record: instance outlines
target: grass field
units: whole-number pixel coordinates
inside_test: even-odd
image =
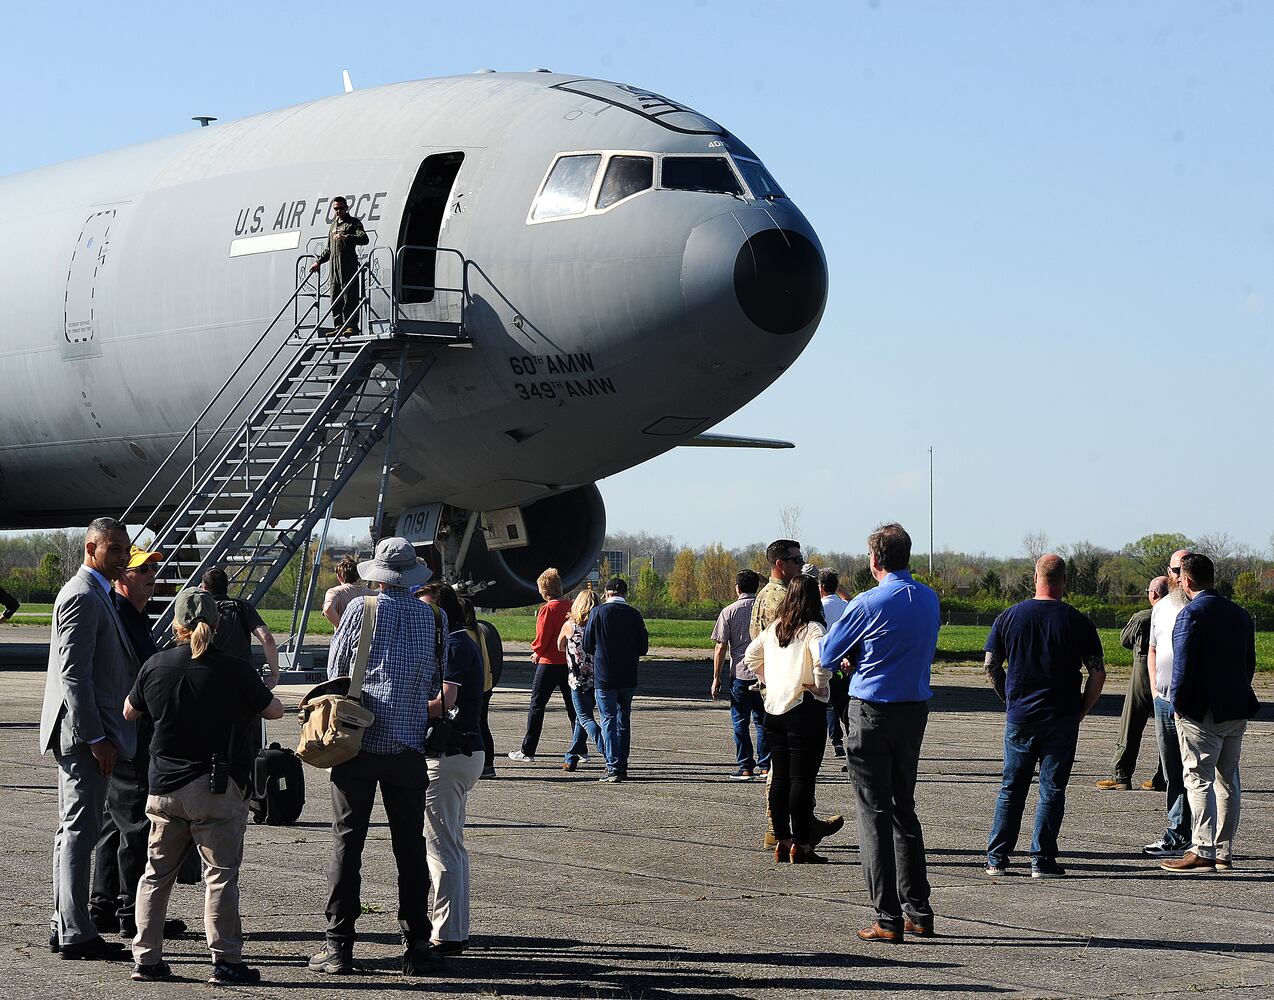
[[[651,619],[647,622],[652,647],[711,650],[713,645],[710,639],[713,622]],[[983,646],[989,630],[982,626],[945,625],[941,628],[938,643],[938,659],[947,662],[981,662]],[[494,624],[504,640],[529,642],[534,638],[535,618],[529,615],[510,615],[490,614],[482,617]],[[1118,629],[1099,629],[1107,661],[1112,666],[1131,666],[1131,652],[1120,646]],[[1258,632],[1256,636],[1257,670],[1274,673],[1274,632]],[[291,611],[267,610],[261,614],[276,636],[286,636],[290,629]],[[12,621],[21,624],[47,624],[51,605],[24,605],[23,610],[31,612],[31,617],[20,613]],[[330,634],[333,628],[318,612],[311,614],[308,631],[312,634]],[[42,613],[47,617],[36,617]]]

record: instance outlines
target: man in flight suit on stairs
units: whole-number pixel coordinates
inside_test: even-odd
[[[339,195],[331,201],[334,217],[329,229],[327,245],[310,269],[311,273],[317,272],[323,263],[331,261],[329,288],[332,301],[333,327],[342,335],[354,335],[358,333],[358,306],[361,299],[361,280],[357,277],[359,266],[357,247],[368,245],[369,239],[361,220],[349,214],[347,200]]]

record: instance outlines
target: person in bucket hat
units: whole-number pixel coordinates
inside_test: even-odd
[[[310,971],[331,974],[352,974],[356,924],[361,912],[359,871],[378,785],[388,819],[398,877],[399,897],[398,920],[404,944],[403,972],[408,975],[437,975],[441,959],[430,951],[429,876],[424,826],[428,774],[424,752],[429,722],[424,706],[440,692],[442,672],[438,627],[446,635],[447,617],[414,598],[413,591],[432,577],[406,538],[390,537],[378,542],[373,559],[359,563],[358,576],[380,592],[372,599],[354,601],[346,608],[333,640],[328,667],[329,680],[352,673],[368,602],[374,602],[375,616],[362,689],[362,703],[376,717],[365,733],[359,755],[331,769],[330,791],[333,815],[333,841],[329,871],[326,946],[309,960]]]

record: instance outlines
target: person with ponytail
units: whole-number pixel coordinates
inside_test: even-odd
[[[774,622],[752,640],[745,654],[745,664],[764,685],[765,732],[771,755],[769,806],[776,838],[775,861],[797,863],[824,863],[826,858],[814,853],[811,829],[815,799],[815,784],[826,746],[826,707],[830,697],[830,671],[820,662],[819,647],[825,633],[825,621],[816,580],[800,574],[790,581]]]
[[[219,611],[212,594],[187,588],[175,598],[173,626],[176,645],[147,659],[124,703],[124,717],[133,722],[145,716],[153,720],[147,809],[152,825],[146,867],[138,886],[136,905],[137,934],[133,941],[134,981],[169,979],[172,970],[162,959],[165,913],[171,889],[191,842],[197,846],[204,862],[206,928],[213,964],[211,983],[242,986],[260,981],[260,973],[243,963],[238,884],[248,812],[246,797],[252,756],[243,753],[235,731],[257,717],[281,719],[284,708],[247,662],[213,647]]]
[[[584,630],[590,614],[600,602],[592,588],[581,590],[572,603],[571,611],[558,636],[558,648],[566,653],[569,674],[568,679],[576,712],[576,721],[571,745],[565,754],[563,770],[575,771],[579,763],[587,760],[588,738],[591,737],[603,761],[606,757],[603,735],[595,714],[596,705],[593,655],[583,651]]]

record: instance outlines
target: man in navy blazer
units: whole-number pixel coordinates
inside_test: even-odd
[[[1182,587],[1191,601],[1179,612],[1173,630],[1172,676],[1169,692],[1181,748],[1185,784],[1193,821],[1191,849],[1181,858],[1163,862],[1160,868],[1173,873],[1195,873],[1231,870],[1233,841],[1240,816],[1239,758],[1247,721],[1260,709],[1251,684],[1256,667],[1254,621],[1246,611],[1214,590],[1214,563],[1205,555],[1190,553],[1181,558]]]
[[[596,702],[600,713],[608,771],[600,780],[609,784],[627,779],[632,698],[637,685],[639,658],[648,652],[649,638],[642,614],[626,602],[627,582],[617,576],[606,584],[606,602],[595,608],[589,616],[583,639],[584,652],[593,655]]]

